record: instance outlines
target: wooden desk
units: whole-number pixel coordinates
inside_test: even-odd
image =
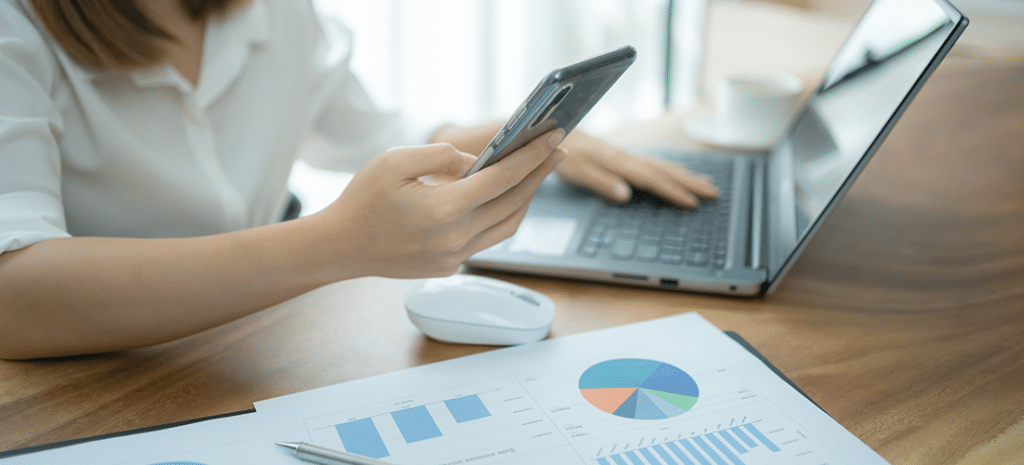
[[[501,276],[552,295],[559,309],[552,337],[696,310],[719,327],[740,332],[843,425],[894,464],[1005,463],[1024,454],[1024,66],[941,67],[774,295],[748,300],[538,278]],[[406,319],[401,298],[411,282],[382,279],[360,279],[323,288],[268,310],[196,336],[144,350],[50,361],[0,362],[0,451],[247,409],[263,399],[483,351],[491,348],[449,345],[425,339]]]

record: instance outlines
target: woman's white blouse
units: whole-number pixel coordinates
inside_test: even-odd
[[[73,236],[180,237],[214,234],[268,224],[280,219],[287,201],[287,177],[304,139],[314,130],[334,142],[347,160],[332,168],[351,168],[400,141],[401,124],[397,115],[378,111],[347,67],[351,41],[346,30],[320,21],[309,0],[254,0],[246,8],[208,22],[199,81],[195,88],[169,65],[127,74],[100,72],[75,63],[50,39],[25,0],[0,0],[0,253],[48,239]],[[312,163],[330,168],[324,159]]]

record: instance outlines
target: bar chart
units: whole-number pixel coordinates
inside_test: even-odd
[[[346,451],[374,458],[383,458],[391,455],[373,419],[368,417],[335,425],[335,429]],[[389,412],[406,444],[442,437],[443,433],[425,404]],[[441,402],[446,408],[456,423],[462,423],[492,416],[490,412],[476,393],[468,396],[446,399]]]
[[[397,463],[422,461],[429,458],[440,463],[450,459],[452,448],[464,451],[465,457],[492,456],[496,457],[510,454],[523,455],[549,449],[563,443],[557,429],[530,396],[514,378],[506,377],[427,392],[334,412],[329,412],[304,420],[311,443]]]
[[[781,452],[779,446],[769,439],[751,422],[704,434],[665,442],[597,458],[596,462],[601,465],[697,465],[727,465],[744,465],[743,456],[753,451],[765,450],[770,453]]]
[[[663,330],[656,324],[637,329],[626,344],[618,337],[595,336],[586,344],[565,344],[560,340],[515,348],[521,356],[511,361],[488,352],[480,358],[458,359],[272,400],[256,405],[269,428],[278,436],[306,440],[316,444],[397,463],[496,465],[523,463],[542,465],[755,465],[774,463],[797,465],[881,463],[876,455],[865,461],[843,461],[840,456],[869,456],[871,452],[752,356],[711,326],[708,344],[684,335],[693,328],[685,324],[662,333],[663,342],[648,342],[651,334]],[[292,423],[279,425],[272,418]]]
[[[597,465],[748,465],[771,463],[818,465],[832,461],[835,457],[814,436],[787,417],[776,404],[764,397],[758,383],[751,383],[715,354],[682,341],[670,351],[659,354],[637,352],[635,357],[615,357],[591,359],[587,362],[523,374],[519,379],[585,463]],[[574,385],[575,393],[566,390],[565,385]]]

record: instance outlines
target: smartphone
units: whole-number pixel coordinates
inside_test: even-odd
[[[476,161],[464,176],[469,176],[498,161],[546,132],[562,127],[567,136],[579,122],[636,59],[636,50],[629,45],[618,49],[551,72],[546,76],[507,121],[501,130],[496,134]]]

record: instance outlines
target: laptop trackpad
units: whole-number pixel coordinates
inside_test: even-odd
[[[587,227],[586,220],[602,202],[590,192],[570,185],[562,181],[555,175],[551,175],[538,188],[530,205],[528,214],[523,220],[514,236],[507,240],[507,251],[513,253],[524,253],[541,256],[561,256],[566,254],[583,227]]]
[[[567,252],[575,233],[579,227],[578,221],[572,218],[541,216],[527,216],[523,220],[514,236],[509,241],[507,250],[512,253],[526,253],[543,256],[562,256]]]

